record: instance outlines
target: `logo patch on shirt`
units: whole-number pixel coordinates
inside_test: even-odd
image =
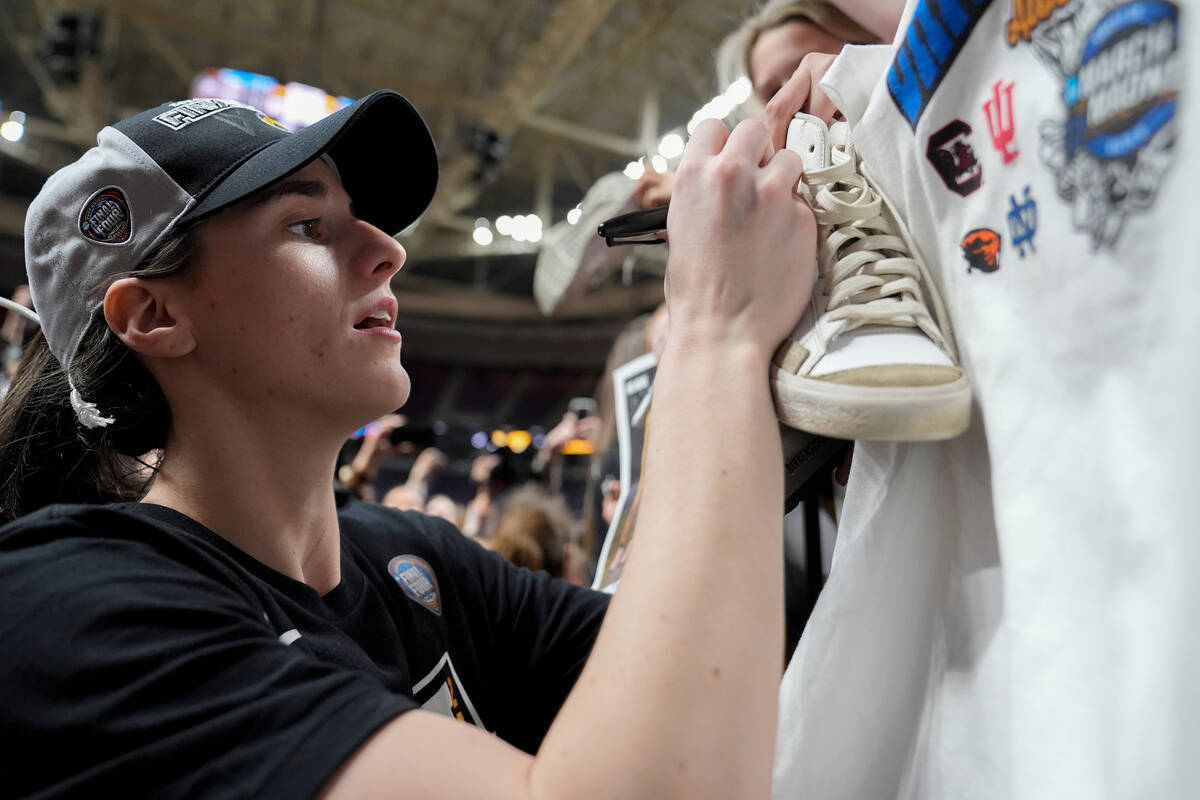
[[[421,558],[411,555],[401,555],[393,558],[388,565],[388,571],[408,597],[437,615],[441,615],[440,597],[436,575],[428,563]]]
[[[914,130],[934,94],[992,0],[921,0],[915,9],[908,28],[896,51],[896,55],[887,75],[888,89],[898,109]]]
[[[983,169],[976,157],[968,138],[972,132],[971,126],[962,120],[955,119],[931,135],[928,140],[926,155],[948,189],[965,197],[981,187],[983,180]]]
[[[132,220],[128,202],[121,189],[110,185],[91,196],[84,204],[79,217],[79,227],[82,234],[88,239],[101,244],[122,244],[130,239],[132,232]]]
[[[1024,199],[1019,204],[1015,195],[1010,195],[1010,210],[1007,215],[1008,224],[1013,245],[1017,247],[1019,256],[1024,260],[1027,246],[1031,252],[1036,252],[1033,241],[1037,231],[1037,204],[1030,195],[1030,186],[1025,186],[1024,191]]]
[[[969,231],[959,244],[968,265],[968,275],[974,268],[986,273],[996,272],[999,268],[999,256],[1001,249],[1001,237],[996,231],[985,228]]]
[[[1057,8],[1067,5],[1072,0],[1013,0],[1013,8],[1012,15],[1006,27],[1006,37],[1009,45],[1014,46],[1022,39],[1027,41],[1031,39],[1033,32],[1039,25],[1050,17]]]
[[[1019,151],[1011,148],[1015,134],[1012,95],[1014,84],[1010,83],[1006,86],[1002,86],[1003,81],[997,81],[993,86],[992,98],[983,107],[993,145],[1002,155],[1004,164],[1009,164],[1018,157]]]
[[[413,697],[424,709],[469,723],[481,728],[486,729],[461,680],[447,651],[431,671],[413,685]]]
[[[1171,165],[1176,134],[1176,112],[1183,70],[1178,44],[1178,6],[1165,0],[1103,1],[1085,2],[1075,1],[1033,31],[1031,41],[1039,56],[1061,78],[1064,118],[1046,121],[1041,127],[1041,158],[1055,175],[1059,197],[1071,204],[1073,226],[1090,236],[1093,249],[1113,246],[1117,241],[1127,217],[1149,210]]]

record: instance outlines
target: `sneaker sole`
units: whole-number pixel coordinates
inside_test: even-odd
[[[778,419],[785,424],[807,432],[845,440],[910,441],[936,441],[954,438],[964,432],[969,425],[972,392],[965,375],[949,383],[923,386],[859,386],[835,383],[792,375],[772,365],[771,382]]]

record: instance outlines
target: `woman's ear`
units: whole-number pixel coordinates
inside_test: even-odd
[[[134,277],[116,280],[106,291],[103,306],[104,316],[109,326],[124,344],[143,356],[169,358],[185,355],[195,348],[195,340],[187,321],[174,315],[167,302],[169,284],[161,281],[149,281]]]

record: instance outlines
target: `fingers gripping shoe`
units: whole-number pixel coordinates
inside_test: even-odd
[[[841,439],[923,441],[952,438],[965,431],[970,419],[971,388],[957,361],[948,321],[938,293],[899,219],[864,173],[845,122],[837,122],[828,127],[818,118],[798,113],[789,128],[786,146],[804,158],[805,176],[801,184],[818,222],[818,275],[809,306],[789,338],[777,349],[770,372],[779,420],[798,429]]]

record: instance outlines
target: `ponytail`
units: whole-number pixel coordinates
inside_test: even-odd
[[[98,312],[71,361],[70,378],[39,332],[25,350],[18,371],[0,406],[0,524],[54,503],[104,503],[141,499],[153,480],[161,449],[165,444],[171,418],[165,396],[149,371],[109,328]],[[195,254],[191,230],[171,233],[131,275],[146,278],[163,277],[180,272]],[[72,382],[81,395],[114,420],[109,426],[89,429],[80,424],[70,400]]]

